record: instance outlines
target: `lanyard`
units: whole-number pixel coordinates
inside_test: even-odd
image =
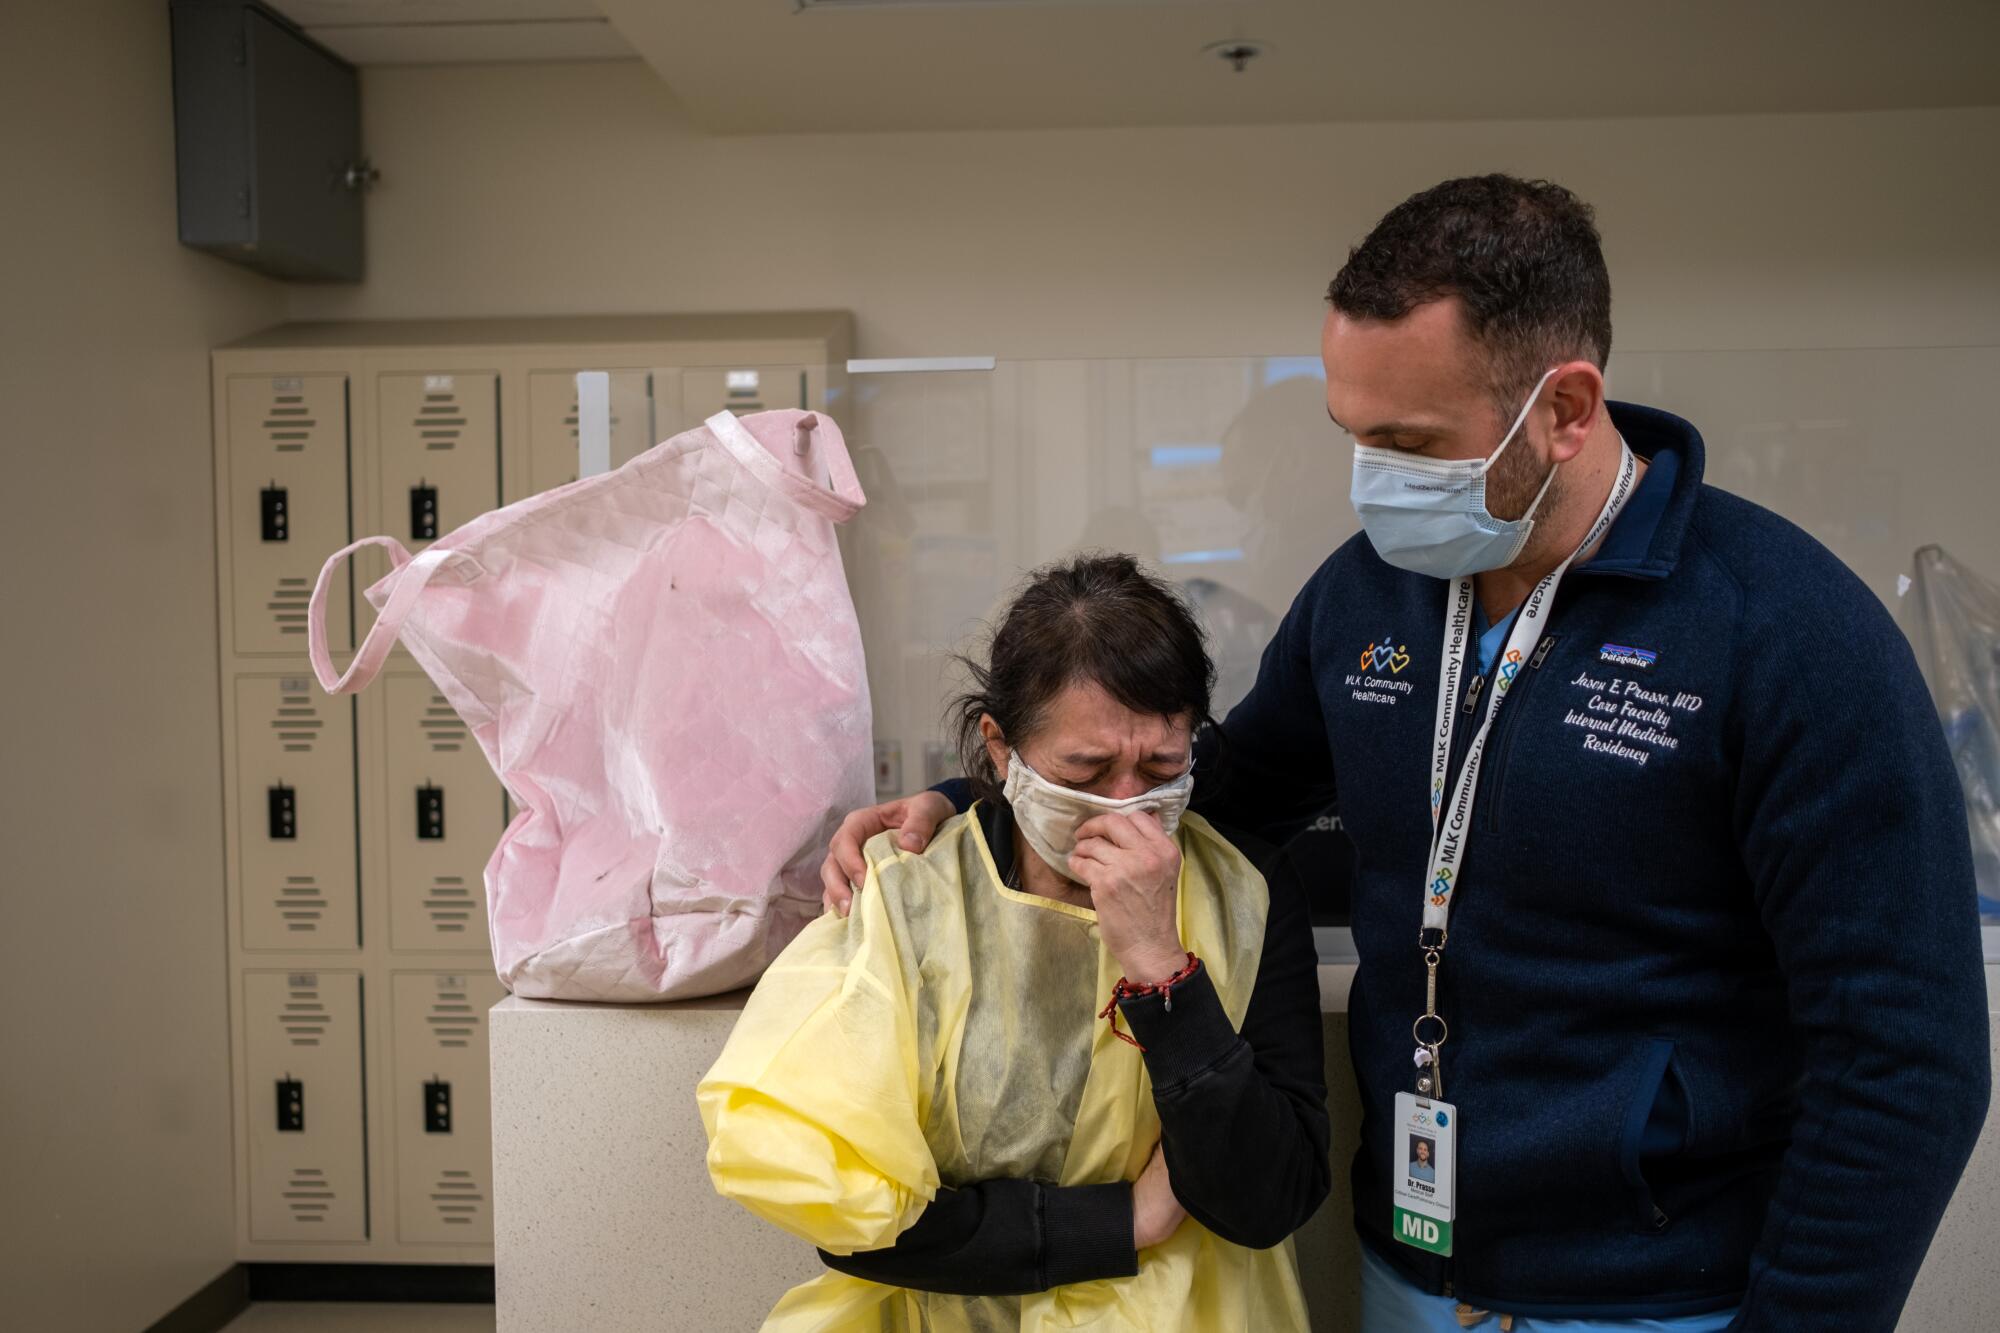
[[[1457,695],[1468,657],[1475,589],[1472,577],[1456,579],[1446,616],[1429,796],[1433,826],[1429,863],[1423,890],[1422,923],[1419,940],[1428,969],[1426,1013],[1413,1024],[1419,1071],[1418,1092],[1434,1097],[1442,1095],[1438,1056],[1449,1030],[1435,1009],[1437,968],[1447,939],[1448,915],[1465,846],[1465,834],[1481,771],[1486,744],[1501,704],[1542,632],[1560,582],[1576,556],[1598,544],[1630,497],[1637,473],[1636,458],[1622,440],[1620,471],[1599,515],[1575,551],[1536,585],[1517,615],[1494,676],[1482,723],[1471,743],[1447,805],[1446,784],[1459,704]],[[1426,1041],[1425,1022],[1434,1022],[1434,1038]]]

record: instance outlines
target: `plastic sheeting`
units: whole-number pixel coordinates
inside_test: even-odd
[[[1936,545],[1917,551],[1908,596],[1907,626],[1936,705],[1965,796],[1983,922],[2000,926],[2000,586],[1959,563]]]

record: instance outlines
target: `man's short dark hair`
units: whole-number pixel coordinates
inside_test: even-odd
[[[1603,369],[1611,347],[1610,284],[1592,208],[1559,184],[1494,174],[1449,180],[1413,196],[1391,210],[1352,251],[1326,294],[1333,308],[1353,318],[1395,320],[1419,305],[1454,296],[1460,299],[1471,335],[1490,352],[1493,390],[1504,414],[1511,414],[1537,379],[1553,364],[1585,358]]]

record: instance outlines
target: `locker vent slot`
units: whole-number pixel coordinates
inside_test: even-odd
[[[279,577],[272,589],[267,607],[280,634],[304,637],[307,632],[307,612],[312,590],[311,580],[301,577]]]
[[[457,752],[462,750],[469,734],[465,725],[441,694],[433,694],[421,720],[420,726],[430,747],[436,752]]]
[[[304,1047],[321,1045],[320,1040],[330,1022],[330,1015],[322,1001],[316,987],[291,986],[288,991],[288,998],[277,1018],[291,1044]]]
[[[422,901],[434,930],[441,933],[465,933],[476,906],[472,891],[466,884],[463,876],[434,876],[429,895]]]
[[[580,444],[579,433],[580,406],[576,400],[576,395],[572,394],[569,408],[563,419],[569,440],[575,445]],[[622,418],[614,409],[609,416],[609,425],[614,438]],[[580,478],[575,470],[571,470],[566,477],[566,483],[574,482]],[[568,456],[575,457],[575,452],[573,448]]]
[[[466,418],[454,391],[426,391],[424,401],[413,424],[426,450],[447,451],[455,449],[466,424]]]
[[[580,408],[573,394],[569,408],[563,419],[569,437],[574,443],[579,437],[579,426]],[[623,418],[614,410],[609,417],[609,423],[614,431]]]
[[[318,933],[328,904],[325,895],[315,875],[293,875],[287,877],[275,896],[275,906],[288,931],[302,933]]]
[[[430,1030],[439,1047],[450,1049],[467,1048],[478,1031],[479,1019],[464,990],[446,990],[440,989],[426,1019]]]
[[[430,1196],[442,1222],[452,1225],[471,1225],[483,1210],[485,1197],[469,1171],[459,1170],[444,1170],[440,1175]]]
[[[303,403],[303,396],[296,394],[282,394],[275,396],[262,425],[274,449],[279,452],[303,452],[317,421]]]
[[[286,752],[310,753],[314,748],[320,731],[326,726],[310,694],[286,692],[280,695],[280,704],[270,722]]]
[[[316,1223],[324,1222],[336,1195],[322,1168],[301,1168],[293,1170],[283,1194],[295,1222]]]

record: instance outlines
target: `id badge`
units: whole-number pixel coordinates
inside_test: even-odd
[[[1403,1092],[1395,1098],[1391,1172],[1393,1203],[1392,1233],[1398,1241],[1443,1257],[1452,1255],[1452,1220],[1454,1215],[1455,1147],[1458,1113],[1453,1105]]]

